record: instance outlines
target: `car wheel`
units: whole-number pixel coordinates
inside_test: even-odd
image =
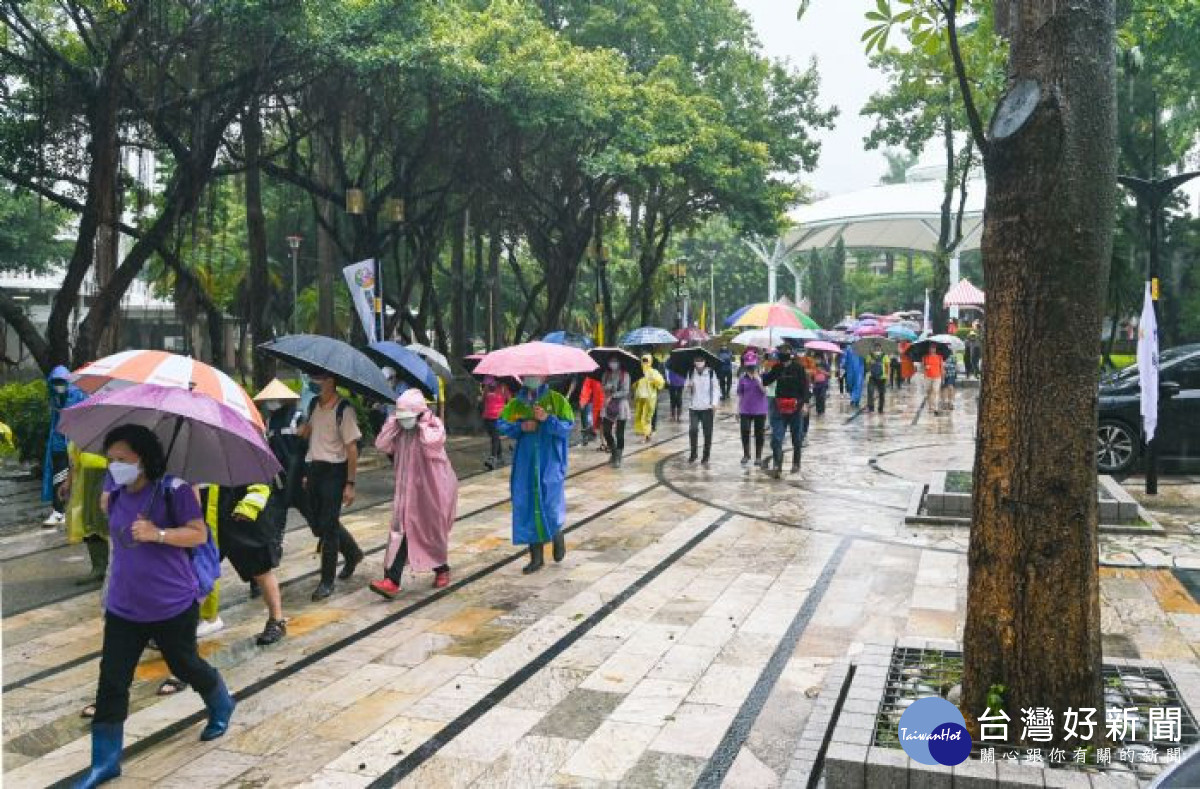
[[[1108,421],[1100,423],[1097,438],[1097,467],[1102,474],[1116,474],[1128,472],[1134,466],[1139,454],[1140,438],[1131,428],[1122,422]]]

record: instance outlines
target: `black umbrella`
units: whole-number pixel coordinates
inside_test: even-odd
[[[600,367],[598,373],[601,378],[608,369],[609,359],[617,359],[623,370],[629,374],[631,384],[645,376],[639,357],[623,349],[608,347],[589,349],[588,354],[595,360]]]
[[[477,380],[482,381],[487,378],[494,376],[481,375],[477,375],[474,371],[486,354],[480,353],[467,356],[462,359],[462,363],[465,369]],[[522,387],[522,382],[520,378],[513,376],[502,376],[495,379],[497,383],[502,384],[507,387],[510,391],[514,392]]]
[[[395,400],[395,394],[384,374],[371,358],[344,342],[328,337],[316,335],[299,334],[286,336],[259,346],[262,351],[309,374],[328,374],[336,377],[339,384],[369,399],[391,402]]]
[[[928,340],[921,340],[909,346],[906,352],[909,357],[914,360],[919,362],[928,352],[931,347],[944,357],[948,358],[951,354],[950,348],[946,345]]]
[[[667,362],[667,367],[678,375],[686,377],[693,368],[695,358],[699,356],[705,359],[709,368],[716,371],[721,363],[719,358],[707,349],[697,346],[698,347],[679,348],[672,350]]]

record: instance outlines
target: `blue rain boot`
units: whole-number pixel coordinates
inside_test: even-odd
[[[123,723],[92,723],[92,763],[90,769],[75,786],[75,789],[90,789],[121,775],[120,762],[123,745]]]
[[[203,696],[204,701],[209,713],[208,723],[201,733],[200,741],[208,741],[216,739],[224,735],[228,729],[230,720],[236,704],[229,692],[222,677],[218,676],[217,683],[211,691]]]

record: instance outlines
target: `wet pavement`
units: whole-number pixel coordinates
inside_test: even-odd
[[[814,418],[801,474],[776,481],[741,463],[741,445],[729,411],[718,421],[712,467],[687,464],[687,441],[677,424],[664,424],[652,445],[629,444],[623,470],[609,469],[595,450],[573,450],[567,559],[531,576],[521,576],[522,554],[510,545],[506,470],[463,479],[452,546],[453,585],[434,592],[431,575],[406,576],[402,598],[386,603],[365,588],[379,568],[388,508],[370,506],[346,517],[347,525],[373,552],[359,573],[322,604],[308,601],[317,568],[307,530],[289,533],[282,570],[289,637],[270,649],[252,645],[264,618],[260,602],[246,600],[227,569],[225,629],[201,645],[240,700],[229,734],[211,744],[197,742],[202,705],[194,693],[159,699],[152,694],[166,667],[149,652],[137,671],[121,786],[681,786],[777,786],[782,780],[831,665],[871,643],[906,637],[958,640],[964,619],[967,529],[903,525],[911,492],[934,470],[970,466],[976,389],[964,389],[949,415],[930,415],[914,391],[901,391],[883,415],[854,412],[836,394],[826,415]],[[94,695],[101,623],[96,593],[88,593],[5,617],[3,628],[5,786],[45,786],[72,775],[88,763],[87,725],[77,713]],[[1163,505],[1164,536],[1102,536],[1102,622],[1108,655],[1194,662],[1200,655],[1200,606],[1180,578],[1200,557],[1187,517],[1190,491],[1183,482]]]

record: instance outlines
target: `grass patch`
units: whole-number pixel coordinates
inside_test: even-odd
[[[973,479],[972,472],[961,471],[946,471],[945,492],[952,493],[964,494],[972,492]]]

